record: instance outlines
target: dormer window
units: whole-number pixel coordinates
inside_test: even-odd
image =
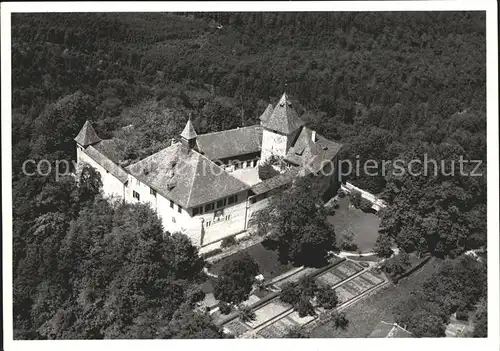
[[[303,147],[296,149],[295,152],[296,155],[300,156],[302,155],[305,148]]]

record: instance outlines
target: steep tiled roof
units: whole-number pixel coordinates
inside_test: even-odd
[[[84,147],[88,147],[87,146],[98,142],[101,141],[101,140],[97,134],[89,121],[87,120],[78,134],[74,139],[76,142]]]
[[[266,121],[271,115],[273,111],[273,109],[272,104],[269,104],[263,113],[259,118],[262,122]]]
[[[257,125],[252,126],[200,135],[197,138],[198,149],[208,158],[212,160],[221,159],[247,154],[260,152],[262,140],[262,128]]]
[[[269,117],[262,121],[262,126],[269,129],[274,130],[287,135],[295,131],[300,127],[304,125],[304,123],[299,117],[297,113],[293,108],[291,102],[287,96],[285,92]]]
[[[299,166],[303,166],[307,165],[307,169],[316,172],[320,170],[322,166],[322,162],[325,161],[332,160],[340,150],[343,144],[336,143],[327,139],[316,133],[315,136],[315,141],[312,140],[313,132],[310,128],[304,127],[298,137],[294,144],[289,150],[285,158],[288,161]]]
[[[124,169],[119,166],[112,160],[98,150],[97,145],[91,145],[86,148],[83,152],[84,152],[96,162],[100,165],[115,177],[122,183],[126,183],[128,179],[128,176]]]
[[[158,152],[126,168],[131,174],[154,189],[162,195],[185,208],[190,208],[234,194],[249,188],[248,186],[225,171],[220,167],[198,152],[184,147],[179,142]]]
[[[197,137],[197,134],[191,121],[191,119],[188,119],[188,120],[183,131],[182,130],[181,137],[182,137],[188,140],[189,140],[193,139]]]
[[[126,141],[117,138],[107,139],[103,140],[98,143],[92,146],[102,154],[115,163],[119,165],[121,161],[123,161],[125,157],[124,148]]]

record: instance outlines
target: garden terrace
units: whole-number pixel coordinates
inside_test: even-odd
[[[335,328],[333,321],[318,326],[313,329],[311,333],[311,337],[318,338],[361,338],[368,337],[377,326],[381,320],[389,323],[393,321],[392,308],[398,301],[415,289],[421,282],[429,277],[439,269],[440,263],[435,260],[431,260],[426,265],[410,276],[401,280],[397,285],[391,284],[385,288],[378,290],[359,301],[346,307],[343,311],[349,321],[348,327],[344,330]]]

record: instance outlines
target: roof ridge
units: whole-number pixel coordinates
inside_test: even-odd
[[[192,192],[194,187],[194,181],[195,181],[198,169],[199,161],[199,157],[200,153],[196,151],[191,149],[190,152],[194,152],[194,153],[198,154],[198,159],[196,165],[196,167],[194,167],[194,170],[191,181],[189,184],[189,190],[186,202],[186,203],[188,207],[191,199]]]
[[[238,130],[250,128],[261,127],[259,124],[255,124],[255,125],[240,127],[229,129],[223,130],[221,131],[211,132],[197,135],[200,136],[210,135],[212,134],[223,133],[225,132]]]
[[[127,168],[132,166],[136,164],[147,160],[155,156],[161,152],[166,151],[166,150],[175,147],[177,147],[181,144],[179,143],[175,143],[173,144],[168,146],[146,157],[135,162],[130,164],[131,165],[126,166]]]
[[[194,182],[198,173],[198,168],[201,160],[208,162],[212,165],[214,165],[217,167],[228,176],[242,185],[246,188],[250,188],[247,184],[243,182],[239,179],[235,177],[228,172],[222,167],[208,158],[204,155],[197,151],[191,148],[191,152],[195,153],[197,156],[198,160],[190,183],[189,190],[189,191],[186,202],[189,207],[190,203],[191,197],[194,186]]]
[[[228,172],[222,167],[216,163],[214,162],[204,155],[197,151],[194,152],[196,152],[203,158],[207,160],[209,162],[215,165],[219,168],[225,173],[230,176],[234,179],[238,181],[240,183],[247,187],[249,187],[248,185],[236,177],[232,175],[232,174]]]

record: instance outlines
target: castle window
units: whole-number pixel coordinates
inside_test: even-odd
[[[133,192],[133,197],[137,199],[139,202],[140,200],[140,196],[138,192],[134,191]]]
[[[150,194],[156,197],[156,191],[154,189],[150,188]]]
[[[206,223],[206,227],[209,227],[211,225],[211,221],[207,221]]]
[[[176,223],[176,221],[175,217],[172,217],[172,222],[175,223]]]
[[[229,214],[225,216],[225,219],[228,220],[230,219],[231,215]]]
[[[225,206],[226,202],[226,201],[225,197],[224,199],[218,200],[216,204],[217,209],[218,208],[222,208],[221,207]]]
[[[174,208],[174,203],[171,199],[170,202],[170,208],[174,209],[172,208]]]
[[[214,209],[214,203],[208,203],[210,204],[206,204],[205,207],[205,212],[206,212],[210,211]]]
[[[199,214],[202,214],[203,212],[203,206],[201,206],[193,208],[193,216],[195,216]]]
[[[140,186],[141,184],[139,180],[137,178],[136,180],[136,184]]]
[[[237,195],[233,195],[229,197],[228,200],[228,205],[230,205],[237,202]]]
[[[179,204],[178,207],[178,213],[182,213],[182,208]]]

